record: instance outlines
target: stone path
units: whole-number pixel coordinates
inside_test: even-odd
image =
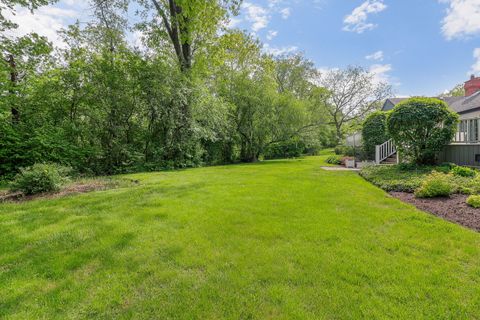
[[[354,168],[349,168],[337,166],[333,166],[331,167],[321,167],[321,169],[328,171],[360,171],[360,169]]]

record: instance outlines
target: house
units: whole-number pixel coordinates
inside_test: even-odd
[[[475,77],[473,74],[470,79],[464,84],[465,92],[465,97],[451,97],[439,98],[447,103],[452,110],[459,114],[460,120],[456,134],[451,144],[447,145],[439,155],[438,162],[452,162],[461,165],[473,166],[480,167],[480,77]],[[377,163],[383,162],[385,157],[391,157],[394,150],[384,150],[388,147],[386,141],[385,145],[377,146]],[[386,100],[381,111],[388,111],[392,109],[399,103],[409,98],[392,98]]]

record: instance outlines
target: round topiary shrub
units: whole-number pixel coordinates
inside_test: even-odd
[[[453,191],[453,186],[448,175],[446,174],[434,171],[428,176],[425,179],[417,190],[415,190],[415,196],[419,198],[447,197],[451,195]]]
[[[466,201],[467,204],[474,208],[480,208],[480,195],[472,195],[468,197]]]
[[[450,110],[445,102],[438,99],[417,97],[405,100],[398,104],[387,116],[387,127],[388,133],[394,141],[403,158],[408,159],[417,164],[433,164],[437,153],[443,149],[443,147],[451,141],[457,129],[458,115]]]
[[[11,191],[20,191],[26,195],[30,195],[47,192],[54,192],[59,191],[62,185],[68,181],[68,174],[71,169],[55,164],[35,164],[32,166],[27,168],[21,169],[20,173],[15,178],[10,187]]]
[[[363,124],[362,131],[363,147],[366,155],[369,159],[375,159],[375,146],[380,145],[390,139],[387,130],[387,113],[378,111],[369,115],[366,119]]]

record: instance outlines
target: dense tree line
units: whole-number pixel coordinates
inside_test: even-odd
[[[167,1],[140,1],[143,20],[134,27],[143,33],[143,48],[137,48],[128,42],[128,22],[124,17],[130,1],[122,0],[96,0],[91,3],[95,9],[95,20],[87,25],[75,24],[62,31],[65,47],[55,48],[44,38],[34,34],[18,38],[2,37],[1,50],[3,58],[0,66],[0,176],[9,177],[23,167],[40,162],[53,162],[70,166],[82,173],[101,174],[225,163],[240,161],[256,161],[260,158],[295,156],[316,150],[323,145],[334,145],[342,134],[341,127],[331,115],[331,92],[318,84],[319,75],[314,65],[300,54],[280,57],[273,57],[262,52],[261,43],[244,32],[225,29],[227,19],[238,10],[238,1],[173,0]],[[2,6],[13,10],[13,4],[27,5],[32,9],[49,1],[2,1]],[[2,31],[15,27],[0,15]],[[359,110],[348,117],[361,117]]]

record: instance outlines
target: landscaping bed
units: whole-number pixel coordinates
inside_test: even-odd
[[[467,195],[459,194],[454,194],[449,197],[433,198],[428,199],[416,198],[413,193],[401,192],[389,192],[392,196],[404,202],[412,204],[419,209],[433,214],[444,219],[464,226],[480,232],[480,210],[472,207],[466,204]]]
[[[393,165],[395,166],[372,166],[364,168],[360,173],[366,180],[388,192],[394,197],[437,216],[480,232],[480,210],[467,204],[468,196],[480,194],[480,175],[474,170],[453,165],[429,166]],[[426,189],[425,184],[428,180],[430,184]]]
[[[21,202],[39,199],[52,199],[59,198],[71,195],[111,189],[138,183],[137,181],[124,181],[105,178],[97,178],[95,179],[83,179],[72,182],[61,188],[61,190],[57,192],[48,192],[31,195],[26,195],[21,192],[14,192],[7,189],[3,190],[0,190],[0,203],[9,201],[16,202]]]

